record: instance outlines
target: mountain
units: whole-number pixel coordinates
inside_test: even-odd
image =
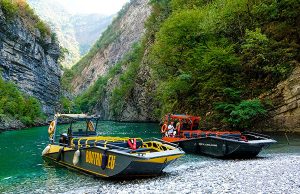
[[[69,68],[73,65],[79,60],[81,56],[85,55],[96,40],[100,37],[102,33],[112,21],[113,16],[106,16],[98,14],[80,14],[74,15],[68,12],[58,1],[54,0],[28,0],[28,2],[35,10],[40,17],[49,24],[52,29],[56,34],[61,46],[67,49],[69,53],[66,56],[65,60],[62,62],[63,66]]]
[[[30,97],[33,97],[41,103],[43,112],[48,116],[54,113],[58,106],[60,91],[60,80],[62,72],[58,63],[58,59],[62,55],[57,41],[45,23],[43,23],[28,5],[24,1],[20,1],[13,3],[7,0],[0,0],[0,64],[1,86],[6,86],[0,92],[0,115],[12,114],[9,116],[18,117],[22,114],[24,122],[28,122],[32,118],[34,118],[38,111],[30,113],[32,107],[26,107],[31,103],[37,104],[37,102]],[[23,98],[19,93],[19,91],[26,95]],[[3,78],[7,83],[6,85],[2,80]],[[17,85],[16,89],[13,85]],[[17,101],[13,101],[16,97]],[[7,93],[11,95],[6,96]]]
[[[103,119],[108,119],[124,121],[158,121],[165,113],[188,113],[202,116],[205,122],[201,123],[202,127],[214,127],[238,129],[252,129],[256,123],[260,123],[264,120],[280,118],[285,127],[292,130],[298,129],[299,119],[296,88],[300,87],[298,82],[287,80],[297,80],[299,63],[300,35],[299,15],[300,3],[296,0],[285,0],[281,1],[263,0],[252,1],[240,0],[235,1],[225,0],[204,1],[200,0],[186,1],[182,0],[142,1],[133,0],[119,12],[118,16],[103,34],[86,56],[81,59],[72,69],[64,74],[63,81],[63,87],[72,91],[78,95],[74,102],[74,111],[100,114]],[[272,96],[274,92],[279,94]]]

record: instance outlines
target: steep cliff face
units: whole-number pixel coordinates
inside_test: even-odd
[[[98,102],[93,111],[105,119],[123,121],[150,121],[154,122],[158,121],[157,116],[155,116],[155,110],[158,106],[157,102],[153,97],[153,93],[156,87],[155,82],[151,81],[152,73],[151,69],[149,66],[149,61],[147,61],[147,55],[149,54],[146,49],[135,75],[128,79],[133,79],[133,85],[127,89],[126,94],[122,94],[120,101],[121,101],[122,105],[116,109],[112,102],[115,96],[115,91],[119,90],[123,87],[124,83],[120,80],[125,79],[121,77],[128,72],[128,66],[123,66],[119,73],[113,77],[109,79],[105,87],[102,98]]]
[[[123,58],[125,54],[129,52],[133,44],[139,41],[145,31],[144,24],[145,20],[147,19],[151,12],[151,8],[148,0],[133,0],[130,4],[121,17],[117,18],[111,27],[115,29],[113,41],[108,44],[101,47],[99,51],[93,56],[89,64],[84,64],[84,67],[80,74],[76,75],[71,84],[74,89],[75,93],[78,94],[93,84],[99,77],[104,76],[108,73],[109,69],[115,65]]]
[[[59,45],[48,36],[42,36],[39,30],[31,28],[22,17],[17,16],[12,19],[6,18],[0,6],[0,68],[3,70],[1,74],[4,79],[16,83],[20,90],[36,98],[41,102],[44,112],[49,115],[53,114],[55,112],[55,108],[59,99],[61,70],[57,62],[60,54]]]
[[[300,132],[300,68],[298,65],[294,70],[290,77],[286,80],[282,82],[268,94],[263,97],[272,100],[274,107],[270,112],[270,119],[263,123],[263,128],[266,129],[280,131],[285,131]]]

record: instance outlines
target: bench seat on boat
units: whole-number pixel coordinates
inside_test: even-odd
[[[86,147],[87,145],[90,146],[100,146],[104,147],[105,145],[106,144],[107,144],[120,147],[127,148],[129,147],[127,142],[113,142],[97,141],[93,140],[81,139],[80,141],[80,145],[82,145],[82,147]],[[136,143],[136,147],[138,148],[142,146],[143,142],[141,141],[137,141]],[[78,139],[74,139],[73,142],[74,145],[77,146],[78,146],[78,141],[79,141]]]
[[[227,138],[234,139],[238,139],[242,136],[239,134],[224,134],[219,137],[223,138]]]

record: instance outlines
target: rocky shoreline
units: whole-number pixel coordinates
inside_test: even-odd
[[[20,130],[31,127],[47,126],[49,123],[48,119],[46,120],[40,120],[36,121],[33,125],[26,125],[19,120],[5,115],[0,115],[0,133],[4,131]]]
[[[69,193],[152,193],[300,193],[300,153],[293,154],[270,154],[251,160],[224,160],[202,161],[196,161],[183,164],[166,170],[166,174],[157,178],[117,182],[108,182],[100,186],[96,184],[96,181],[87,187],[83,186],[74,191],[66,192]]]

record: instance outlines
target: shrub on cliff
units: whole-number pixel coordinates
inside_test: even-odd
[[[262,120],[267,113],[266,109],[262,103],[259,99],[247,100],[242,100],[241,97],[242,92],[230,88],[226,88],[224,91],[224,95],[225,97],[223,102],[219,102],[215,104],[215,108],[217,115],[218,119],[222,121],[223,125],[229,126],[232,128],[244,129],[248,129],[254,125],[252,124],[258,121]]]
[[[8,20],[11,20],[18,16],[22,17],[23,21],[28,27],[29,29],[33,29],[37,28],[40,32],[43,38],[46,36],[50,36],[51,34],[50,28],[36,15],[34,11],[26,2],[26,0],[0,0],[0,6],[4,14]]]
[[[18,6],[15,4],[11,3],[11,0],[0,0],[0,5],[3,12],[8,19],[12,19],[18,12]]]
[[[41,106],[38,100],[32,97],[28,96],[23,93],[19,91],[15,84],[11,82],[5,82],[0,76],[0,114],[8,115],[14,117],[14,118],[19,120],[26,125],[32,125],[38,119],[43,117],[43,112],[42,114]]]
[[[166,20],[160,23],[160,29],[155,35],[155,40],[151,50],[151,59],[157,85],[156,96],[161,105],[161,115],[171,112],[178,112],[204,115],[208,112],[216,110],[214,104],[219,103],[218,110],[218,122],[226,122],[236,127],[250,126],[252,120],[258,116],[265,114],[265,110],[256,98],[262,93],[271,89],[280,81],[286,78],[290,73],[295,65],[299,64],[299,33],[300,2],[296,0],[285,0],[281,1],[263,0],[254,1],[242,0],[191,0],[187,1],[179,0],[169,0],[172,12]],[[232,88],[240,92],[240,98],[238,103],[231,103],[227,101],[223,90],[227,88]],[[153,0],[152,3],[159,3]],[[152,26],[147,26],[151,30]]]

